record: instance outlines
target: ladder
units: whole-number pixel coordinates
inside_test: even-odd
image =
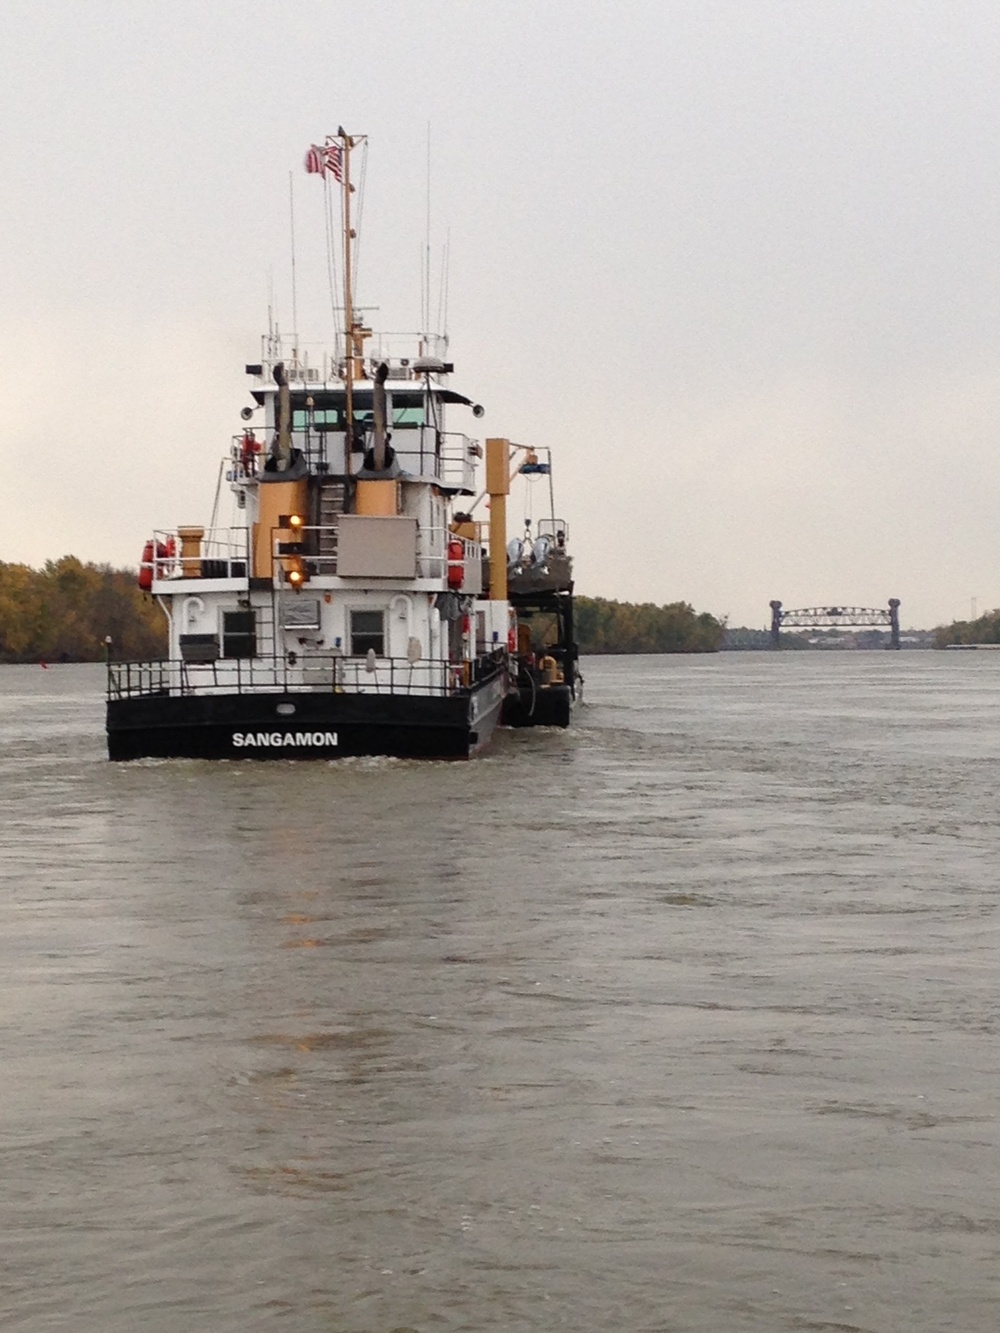
[[[338,547],[338,522],[346,507],[346,484],[343,479],[333,478],[324,478],[319,489],[317,524],[318,528],[316,553],[319,564],[319,573],[330,574],[335,573]]]

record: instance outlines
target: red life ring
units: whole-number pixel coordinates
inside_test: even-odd
[[[165,567],[168,562],[173,562],[176,556],[176,540],[171,536],[164,542],[147,541],[143,549],[137,581],[140,589],[145,592],[150,592],[158,571],[160,577],[170,576]]]
[[[512,654],[516,654],[517,644],[517,637],[515,628],[512,628],[508,630],[507,643],[508,652]]]
[[[139,588],[146,593],[151,590],[154,576],[153,559],[154,542],[150,540],[145,543],[142,554],[137,581]]]
[[[447,552],[447,583],[450,590],[456,591],[461,588],[464,580],[464,572],[465,550],[463,541],[458,538],[451,538],[448,543]]]

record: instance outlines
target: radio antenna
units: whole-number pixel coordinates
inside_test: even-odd
[[[293,345],[293,368],[297,370],[298,362],[298,331],[297,308],[296,257],[294,195],[293,176],[289,171],[290,242],[291,248],[292,323]]]
[[[446,241],[442,253],[442,268],[439,293],[438,318],[438,332],[447,339],[448,317],[448,303],[450,268],[450,228],[446,233]]]
[[[427,126],[426,172],[426,217],[425,240],[424,281],[424,313],[425,334],[429,344],[431,318],[430,307],[431,232],[431,125],[428,119]]]

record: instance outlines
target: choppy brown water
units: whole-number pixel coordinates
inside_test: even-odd
[[[1000,654],[885,653],[600,660],[587,663],[588,702],[572,732],[505,734],[490,756],[463,766],[353,761],[341,765],[166,762],[113,767],[104,760],[99,668],[0,668],[0,969],[3,1016],[0,1326],[16,1330],[392,1331],[523,1330],[862,1330],[866,1333],[993,1333],[1000,1324],[997,1079]]]

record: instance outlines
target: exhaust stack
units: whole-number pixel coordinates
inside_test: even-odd
[[[291,442],[291,418],[289,386],[283,363],[278,363],[273,370],[273,377],[278,387],[276,452],[275,450],[276,471],[282,472],[287,471],[290,465],[292,453]]]
[[[386,467],[387,441],[387,399],[385,384],[388,374],[388,366],[384,361],[378,367],[375,373],[373,387],[373,471],[382,472]]]

